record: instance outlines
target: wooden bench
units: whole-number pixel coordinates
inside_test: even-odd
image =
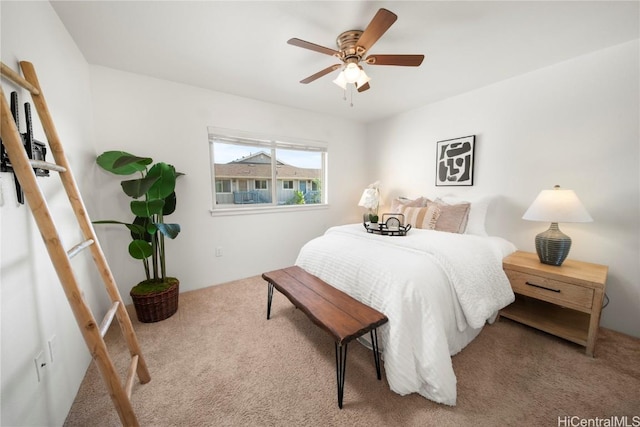
[[[342,409],[347,351],[347,344],[353,339],[370,332],[378,381],[381,379],[380,363],[376,328],[389,320],[384,314],[356,300],[347,294],[333,287],[297,266],[294,266],[261,274],[268,283],[267,319],[270,318],[274,287],[288,298],[296,307],[302,311],[317,325],[329,333],[335,340],[337,383],[338,397],[338,406]]]

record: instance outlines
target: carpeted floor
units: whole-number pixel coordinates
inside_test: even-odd
[[[172,317],[159,323],[143,324],[136,321],[133,307],[128,307],[153,379],[145,385],[135,383],[132,400],[141,426],[493,426],[527,425],[532,426],[574,425],[582,419],[625,417],[629,424],[640,421],[640,340],[605,329],[600,330],[594,359],[585,355],[584,348],[505,319],[484,328],[478,338],[452,359],[458,382],[458,404],[454,407],[437,404],[417,395],[400,396],[391,391],[385,379],[377,381],[371,352],[355,342],[349,346],[343,410],[337,408],[334,345],[330,336],[314,325],[281,294],[275,292],[271,320],[266,320],[266,283],[259,276],[181,294],[179,311]],[[119,419],[94,364],[88,370],[66,422],[67,426],[118,426]],[[124,377],[129,358],[118,327],[114,324],[106,337],[117,364]]]

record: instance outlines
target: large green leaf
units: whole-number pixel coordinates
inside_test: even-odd
[[[141,217],[136,216],[132,224],[138,227],[134,230],[130,228],[131,234],[132,239],[138,239],[148,241],[146,242],[151,242],[151,235],[147,231],[147,224],[151,223],[149,218]]]
[[[152,159],[147,157],[140,157],[133,155],[125,155],[118,158],[113,164],[113,168],[121,168],[133,164],[146,166],[152,163]],[[134,166],[137,167],[139,166]]]
[[[158,230],[165,236],[169,238],[174,239],[179,233],[181,229],[179,224],[178,224],[157,223],[155,224]]]
[[[149,201],[132,201],[130,204],[131,211],[137,216],[142,217],[151,217],[152,215],[161,213],[164,205],[164,200],[151,200]]]
[[[145,170],[147,165],[151,164],[153,160],[150,158],[141,158],[123,151],[107,151],[97,157],[96,161],[98,165],[107,171],[119,175],[130,175],[136,172],[140,172]]]
[[[175,192],[174,192],[169,195],[169,196],[165,198],[165,204],[163,208],[163,215],[166,216],[171,214],[175,211],[176,207],[176,203],[177,201]]]
[[[172,193],[174,192],[176,180],[176,173],[174,167],[165,163],[161,162],[151,167],[146,177],[157,177],[157,180],[147,192],[147,197],[150,199],[164,199]]]
[[[143,240],[133,240],[129,245],[129,253],[133,258],[138,259],[145,259],[149,257],[153,254],[153,249],[151,245],[147,242]]]
[[[147,234],[152,235],[156,233],[158,228],[157,229],[157,224],[153,223],[154,222],[149,222],[147,225],[147,229],[146,227]]]
[[[136,199],[144,195],[152,186],[158,179],[158,177],[149,177],[148,174],[145,178],[130,180],[122,181],[121,184],[124,192],[129,196]]]

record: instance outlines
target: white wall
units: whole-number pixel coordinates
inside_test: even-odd
[[[34,63],[50,109],[92,219],[110,218],[129,219],[128,200],[121,192],[118,179],[95,166],[96,153],[119,148],[172,163],[185,174],[178,183],[178,208],[173,218],[182,225],[182,234],[167,245],[169,273],[180,278],[182,292],[257,274],[294,263],[299,247],[332,225],[359,220],[357,200],[366,182],[362,163],[357,161],[364,145],[364,126],[348,121],[98,67],[89,67],[48,2],[2,2],[2,61],[17,70],[19,59]],[[3,204],[0,210],[1,239],[2,327],[2,425],[62,425],[90,359],[29,210],[16,204],[12,175],[4,172],[1,177]],[[330,206],[326,209],[281,213],[212,217],[207,125],[324,141],[329,144],[329,182]],[[125,301],[129,301],[129,288],[143,277],[142,267],[126,253],[127,233],[117,228],[100,227],[96,229]],[[39,179],[59,226],[62,239],[69,247],[81,240],[75,220],[56,176]],[[101,318],[107,308],[100,281],[90,259],[74,259],[75,270],[97,318]],[[43,383],[37,382],[33,358],[56,335],[56,360],[48,365]],[[36,123],[36,139],[46,141],[41,127]],[[3,89],[8,95],[15,87],[3,80]],[[215,248],[222,247],[224,256],[215,258]],[[29,94],[21,93],[24,102]]]
[[[170,219],[182,226],[181,234],[174,240],[167,242],[168,274],[180,278],[182,292],[254,275],[293,264],[300,247],[310,239],[323,233],[329,226],[359,220],[358,203],[361,190],[367,185],[361,156],[364,144],[364,126],[340,119],[123,72],[99,66],[91,66],[93,105],[99,151],[123,150],[172,164],[186,175],[177,180],[177,209]],[[244,130],[288,137],[325,141],[329,147],[329,176],[328,189],[330,208],[321,210],[222,216],[211,217],[211,181],[207,126]],[[97,233],[111,242],[107,257],[112,266],[123,297],[128,295],[130,287],[144,278],[144,270],[140,262],[130,258],[127,252],[128,232],[113,226],[100,226]],[[102,181],[100,218],[93,214],[93,219],[111,219],[130,220],[129,199],[122,194],[118,177],[99,171]],[[215,247],[222,247],[223,257],[215,257]]]
[[[0,173],[0,217],[1,381],[1,411],[0,424],[4,426],[35,425],[62,425],[91,359],[71,312],[28,206],[17,206],[12,173]],[[48,2],[4,2],[0,3],[1,23],[1,61],[15,70],[19,70],[18,61],[25,60],[33,63],[57,129],[88,207],[93,205],[93,160],[95,156],[89,94],[89,70],[86,62]],[[59,226],[61,239],[68,248],[83,240],[59,179],[53,172],[50,178],[38,178],[53,215]],[[81,254],[74,259],[75,272],[96,315],[102,317],[105,311],[106,296],[99,286],[101,282],[89,254]],[[39,351],[45,351],[47,365],[42,383],[37,381],[34,358]],[[47,341],[56,335],[56,357],[52,363],[47,353]],[[3,79],[2,88],[7,98],[17,87]],[[47,142],[37,118],[34,129],[37,140]],[[19,90],[21,104],[31,99],[29,93]],[[22,122],[21,132],[25,132],[23,111],[21,106]],[[32,104],[32,113],[37,117]],[[50,153],[47,159],[53,161]]]
[[[370,178],[380,179],[388,203],[395,195],[434,196],[450,193],[468,197],[490,194],[499,196],[490,210],[487,228],[490,233],[508,238],[522,250],[535,252],[534,239],[536,234],[548,228],[548,224],[521,220],[523,213],[542,189],[550,189],[556,184],[574,190],[594,219],[593,223],[559,225],[574,241],[569,258],[609,265],[607,293],[612,302],[603,310],[602,325],[640,338],[640,227],[639,42],[634,41],[587,55],[405,113],[368,127],[367,132],[372,152]],[[476,134],[474,187],[435,187],[435,145],[437,141]]]

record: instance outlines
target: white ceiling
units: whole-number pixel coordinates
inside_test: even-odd
[[[480,1],[89,1],[51,1],[52,5],[89,63],[302,109],[338,115],[362,122],[372,121],[465,92],[587,53],[639,38],[639,1],[531,1],[490,2]],[[298,81],[337,62],[336,58],[286,44],[288,39],[294,37],[334,49],[336,36],[345,30],[365,28],[378,9],[384,7],[398,15],[398,19],[370,50],[370,54],[426,54],[421,67],[364,66],[371,79],[371,90],[353,94],[353,107],[343,100],[343,91],[331,82],[337,71],[306,85]]]

